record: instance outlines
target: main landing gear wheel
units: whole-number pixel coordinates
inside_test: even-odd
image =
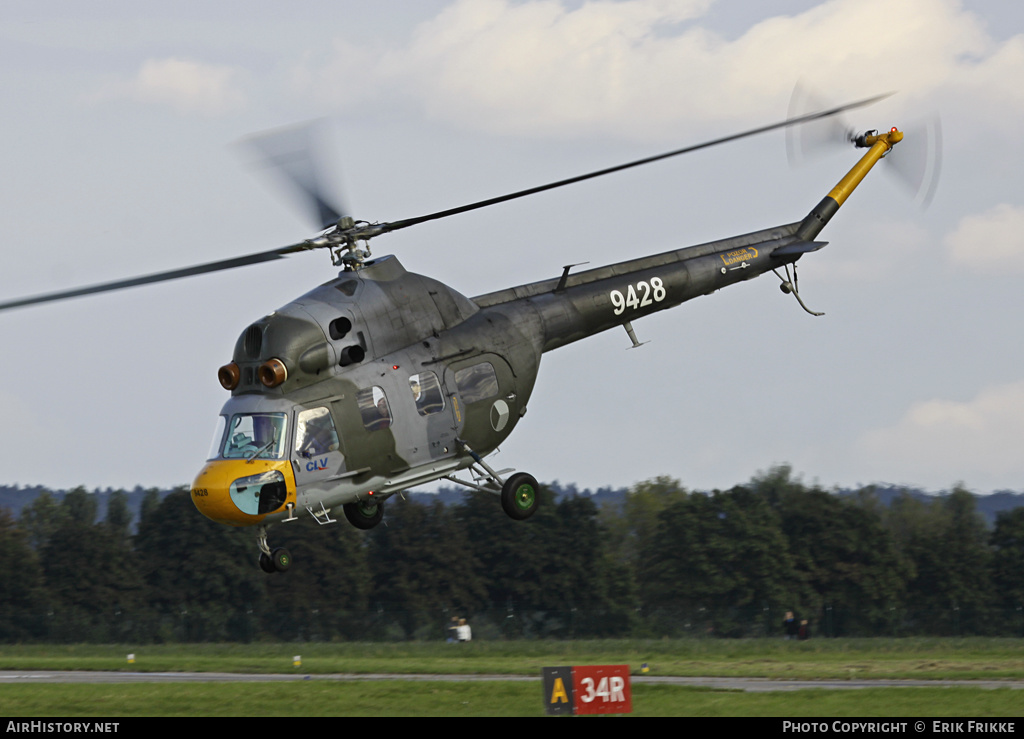
[[[261,552],[259,556],[259,565],[262,571],[268,574],[271,574],[275,572],[274,566],[270,556]]]
[[[285,572],[290,568],[292,561],[290,553],[286,548],[281,547],[273,550],[270,555],[261,552],[259,559],[259,565],[262,570],[269,574],[277,572]]]
[[[346,519],[355,527],[363,530],[367,530],[372,528],[379,524],[383,516],[383,503],[375,503],[367,501],[358,501],[353,503],[345,504],[343,508]]]
[[[501,498],[502,506],[507,515],[516,520],[524,520],[530,517],[537,509],[539,504],[538,491],[538,483],[534,477],[526,473],[516,473],[507,479],[502,487]]]

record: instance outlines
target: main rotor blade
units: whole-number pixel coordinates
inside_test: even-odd
[[[850,148],[850,138],[853,127],[841,116],[837,115],[800,126],[786,129],[787,157],[791,165],[801,164],[805,160],[814,159],[833,152],[843,151],[848,152]],[[824,98],[799,83],[794,89],[790,103],[789,114],[791,118],[805,113],[824,108],[827,103]]]
[[[230,269],[279,259],[288,254],[309,248],[309,243],[302,243],[255,254],[218,261],[196,266],[156,273],[150,275],[46,294],[0,303],[0,311],[25,306],[104,292],[187,277],[212,272]]]
[[[336,224],[343,215],[351,215],[332,201],[327,194],[318,164],[328,160],[325,150],[323,122],[315,122],[288,127],[249,136],[238,142],[259,155],[258,164],[273,171],[285,184],[291,186],[319,229],[325,229]]]
[[[778,129],[794,126],[835,115],[844,111],[872,104],[891,95],[887,93],[859,101],[820,111],[789,118],[783,121],[582,175],[414,218],[371,226],[373,236],[504,202],[721,144]],[[280,259],[288,254],[335,244],[329,240],[310,240],[250,255],[133,278],[36,296],[0,303],[0,311],[9,309],[176,279]],[[312,157],[308,156],[309,148],[302,143],[293,146],[296,137],[308,137],[309,129],[294,129],[268,139],[261,137],[250,141],[271,160],[314,208],[319,221],[325,228],[334,225],[343,215],[323,197]]]
[[[847,110],[870,105],[894,94],[890,92],[825,110],[789,118],[783,121],[715,139],[709,141],[623,164],[539,186],[418,217],[381,224],[378,233],[387,233],[425,222],[435,220],[512,200],[661,160],[781,128],[785,128],[832,116]]]

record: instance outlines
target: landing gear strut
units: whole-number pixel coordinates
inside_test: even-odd
[[[505,480],[500,476],[512,470],[505,470],[499,473],[494,470],[464,442],[459,440],[460,445],[471,455],[475,463],[468,468],[474,475],[474,482],[472,483],[450,476],[445,476],[443,479],[481,491],[499,495],[503,509],[507,515],[515,520],[525,520],[534,514],[539,506],[538,483],[532,475],[522,472],[516,473]]]
[[[290,553],[285,547],[279,547],[271,550],[267,541],[267,531],[266,526],[259,526],[258,531],[257,542],[260,549],[259,564],[260,568],[265,572],[269,574],[277,572],[285,572],[290,568],[292,561]]]

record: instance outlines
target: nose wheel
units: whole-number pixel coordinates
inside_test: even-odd
[[[259,558],[259,565],[262,570],[269,574],[277,572],[286,572],[290,567],[292,562],[292,558],[289,551],[283,547],[279,547],[271,550],[267,541],[267,532],[265,526],[259,526],[257,541],[261,552]]]

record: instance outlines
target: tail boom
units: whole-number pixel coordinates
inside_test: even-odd
[[[877,162],[887,154],[895,144],[903,139],[903,133],[894,127],[887,133],[868,132],[854,139],[855,146],[869,149],[858,162],[804,219],[795,234],[799,239],[812,242]]]

